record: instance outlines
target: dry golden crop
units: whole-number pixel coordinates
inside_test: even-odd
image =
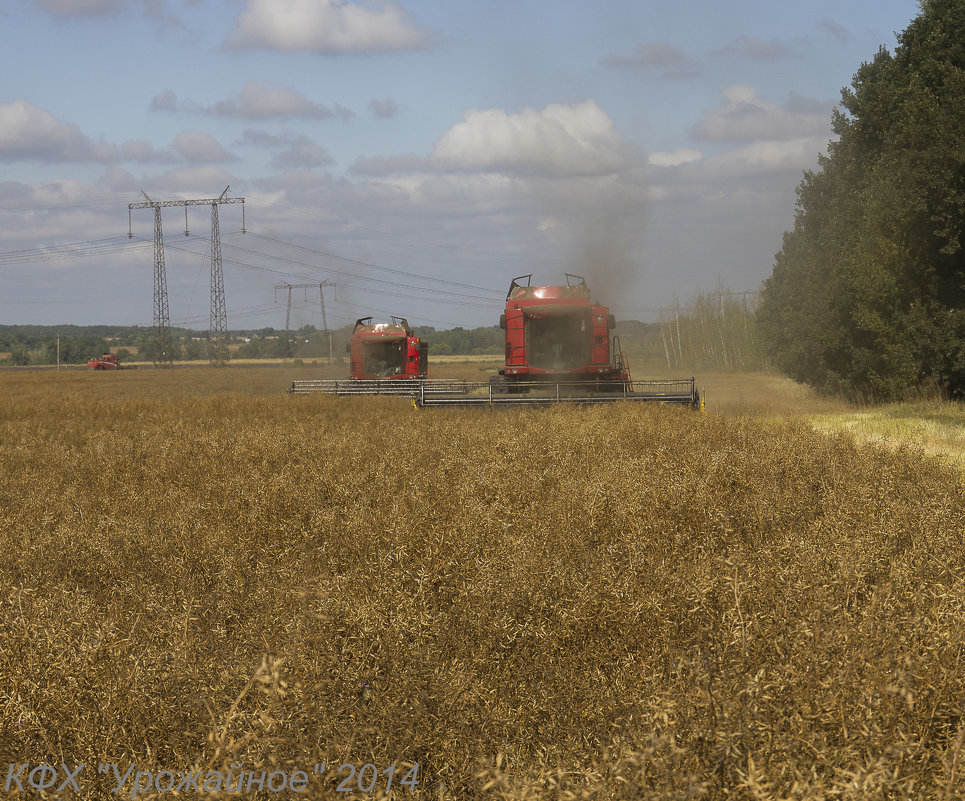
[[[401,398],[288,397],[282,370],[232,368],[97,374],[5,373],[0,378],[0,765],[87,765],[85,798],[113,798],[114,778],[93,768],[107,762],[151,771],[306,770],[311,798],[378,797],[336,792],[337,773],[313,774],[312,764],[421,765],[419,791],[394,788],[395,798],[508,799],[935,799],[965,797],[963,702],[965,695],[965,494],[960,476],[912,449],[874,450],[842,435],[821,435],[801,422],[633,405],[535,410],[416,410]]]

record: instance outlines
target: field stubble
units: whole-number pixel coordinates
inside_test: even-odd
[[[286,397],[284,370],[241,369],[58,375],[5,374],[0,385],[0,764],[135,762],[146,769],[305,769],[313,763],[420,763],[422,786],[414,798],[564,799],[751,798],[951,798],[965,796],[963,701],[965,694],[965,497],[960,476],[915,449],[869,449],[847,434],[822,435],[798,420],[624,405],[515,411],[417,410],[399,398]],[[344,798],[330,779],[312,776],[310,798]],[[99,777],[90,797],[109,798],[113,782]]]

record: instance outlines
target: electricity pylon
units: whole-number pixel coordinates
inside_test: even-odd
[[[285,328],[286,333],[290,333],[290,316],[292,301],[292,290],[300,288],[306,291],[306,301],[307,299],[307,289],[317,287],[319,288],[321,312],[323,324],[323,328],[329,340],[329,364],[331,365],[333,360],[332,349],[332,338],[327,325],[326,312],[324,298],[324,287],[330,287],[334,289],[336,285],[330,281],[326,280],[316,284],[300,284],[296,285],[285,282],[275,286],[275,295],[277,303],[277,289],[287,289],[288,293]]]
[[[209,341],[209,355],[212,366],[224,366],[227,356],[227,325],[218,213],[218,206],[222,204],[239,203],[244,204],[245,197],[231,198],[226,197],[229,187],[217,198],[163,201],[154,201],[142,190],[147,202],[129,204],[129,238],[133,237],[131,226],[131,210],[142,208],[153,208],[155,217],[154,234],[154,322],[157,344],[157,350],[154,361],[156,366],[173,366],[173,349],[171,339],[161,220],[161,208],[172,207],[185,207],[185,236],[187,236],[187,206],[212,205],[211,232],[211,309],[208,335]],[[246,232],[243,206],[242,234]]]

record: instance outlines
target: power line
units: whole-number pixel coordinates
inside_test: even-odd
[[[445,279],[438,279],[384,266],[374,263],[343,256],[329,252],[297,245],[286,241],[256,233],[250,232],[251,236],[317,255],[348,263],[380,270],[387,272],[434,283],[454,286],[502,295],[503,291],[494,289],[456,282]],[[365,279],[369,280],[381,280],[379,279]]]
[[[134,248],[141,249],[141,245],[131,245],[125,236],[105,239],[26,249],[17,250],[0,253],[0,265],[9,265],[23,263],[30,263],[100,255],[113,250],[121,250]]]
[[[74,208],[98,205],[115,204],[117,201],[116,197],[112,196],[110,198],[106,198],[83,201],[66,202],[58,204],[50,204],[42,206],[7,208],[0,208],[0,213],[5,213],[14,214],[28,212],[45,211],[56,209]]]
[[[364,231],[373,232],[385,237],[396,238],[409,243],[413,243],[451,250],[471,255],[510,261],[518,264],[518,259],[501,254],[481,251],[477,251],[456,245],[444,244],[414,237],[409,235],[401,235],[373,227],[367,226],[328,214],[329,219],[347,227],[355,228]],[[288,209],[314,217],[318,215],[314,210],[310,212],[301,208],[289,206],[275,201],[270,206]]]
[[[335,270],[310,263],[263,253],[259,251],[226,243],[225,247],[253,255],[305,268],[311,270],[336,274],[350,278],[429,293],[435,296],[442,294],[464,299],[447,300],[447,304],[481,308],[490,308],[494,299],[460,293],[455,293],[429,288],[414,287],[404,284],[356,275],[343,271]],[[308,276],[257,265],[235,259],[225,259],[226,263],[247,269],[298,279],[304,281]],[[344,282],[339,285],[359,291],[405,299],[425,301],[431,298],[406,294],[395,291],[391,292]],[[168,248],[198,256],[202,254],[188,248],[167,244]]]

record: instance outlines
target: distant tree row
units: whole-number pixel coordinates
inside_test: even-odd
[[[860,389],[882,399],[900,398],[907,388],[934,382],[953,395],[965,395],[965,67],[965,2],[961,0],[922,0],[919,14],[899,37],[894,55],[881,48],[872,61],[861,65],[832,120],[838,139],[831,143],[816,172],[807,172],[797,191],[797,211],[794,229],[786,233],[770,279],[765,282],[758,312],[759,329],[770,359],[788,375],[824,389],[835,391]]]
[[[138,360],[153,361],[158,349],[153,329],[100,326],[0,326],[0,353],[10,354],[0,359],[0,365],[48,365],[57,363],[58,337],[61,364],[85,364],[88,359],[110,351],[121,352],[122,360],[136,356]],[[345,358],[354,327],[350,325],[326,332],[309,325],[294,331],[286,331],[269,328],[247,331],[231,331],[228,338],[233,358],[254,359],[282,359],[297,358],[318,360],[327,359],[330,354],[336,359]],[[430,353],[439,356],[454,354],[502,354],[504,333],[497,327],[439,330],[429,327],[416,327],[413,333],[430,344]],[[172,328],[173,357],[175,361],[208,359],[207,333]]]
[[[117,346],[135,347],[147,337],[154,336],[150,327],[95,325],[88,326],[70,325],[49,326],[45,325],[0,325],[0,351],[9,352],[16,346],[22,346],[31,352],[43,348],[49,340],[56,342],[57,336],[61,337],[62,342],[74,338],[95,338],[106,341],[110,341]],[[181,334],[185,329],[176,329]]]
[[[498,354],[502,354],[505,347],[505,334],[498,326],[467,329],[459,327],[439,331],[432,327],[414,327],[413,333],[430,344],[430,356]]]
[[[746,301],[718,292],[699,297],[662,324],[619,320],[615,334],[633,359],[666,360],[669,367],[727,367],[746,369],[759,364],[747,337],[749,310]],[[137,328],[85,327],[0,326],[0,353],[10,354],[0,358],[0,365],[51,365],[57,363],[57,341],[59,336],[60,364],[85,364],[89,358],[113,351],[124,360],[154,361],[158,344],[153,329]],[[346,358],[353,328],[352,324],[326,332],[309,325],[289,332],[272,328],[228,332],[232,359],[297,359],[326,360],[330,353],[336,361]],[[412,332],[429,344],[430,358],[452,355],[491,355],[502,357],[506,335],[498,326],[438,330],[427,326],[416,326]],[[172,329],[173,360],[177,361],[205,360],[209,358],[206,332]]]
[[[753,303],[754,298],[744,293],[736,294],[719,287],[715,292],[699,294],[684,307],[677,307],[671,312],[666,312],[660,327],[661,353],[670,369],[714,369],[739,371],[762,368],[763,360],[756,334]]]
[[[106,341],[101,337],[91,334],[60,337],[59,345],[56,338],[46,340],[40,343],[38,347],[31,348],[23,342],[15,342],[5,346],[9,355],[6,359],[0,360],[0,364],[23,366],[31,364],[57,364],[77,364],[86,363],[89,358],[106,353],[109,349]]]

